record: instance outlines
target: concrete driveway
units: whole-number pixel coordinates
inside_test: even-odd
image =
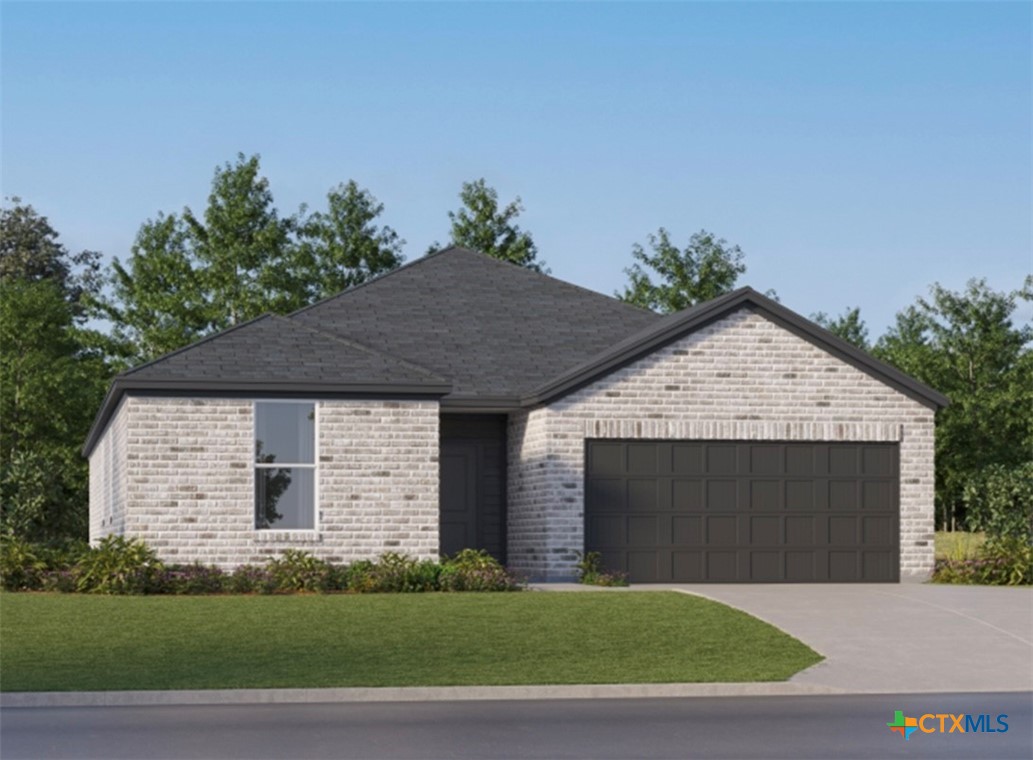
[[[948,586],[906,583],[897,585],[678,585],[671,588],[717,600],[765,620],[801,640],[826,657],[825,661],[795,676],[790,682],[825,686],[856,693],[943,691],[947,692],[1033,690],[1033,590],[1027,588]]]

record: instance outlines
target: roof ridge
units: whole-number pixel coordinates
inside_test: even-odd
[[[283,316],[291,318],[317,307],[340,298],[372,284],[380,281],[403,270],[412,268],[419,264],[460,247],[456,246],[452,246],[431,252],[419,258],[404,263],[388,271],[379,273],[364,281],[339,292],[297,309]]]
[[[294,328],[303,329],[359,350],[391,361],[419,372],[430,378],[450,383],[449,379],[435,373],[425,367],[400,357],[376,349],[342,335],[311,326],[286,316],[271,315],[273,319],[287,324]]]
[[[210,334],[179,348],[118,373],[113,380],[126,377],[170,359],[184,352],[245,327],[275,316],[272,312],[266,312],[258,316],[244,322],[239,323]]]

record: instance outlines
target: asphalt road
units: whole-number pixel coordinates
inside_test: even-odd
[[[861,696],[571,700],[456,702],[53,708],[6,708],[0,712],[0,754],[4,760],[62,758],[145,758],[149,760],[209,758],[588,758],[976,758],[1033,758],[1033,693],[977,694],[865,695]],[[1007,733],[913,733],[908,741],[886,727],[897,709],[915,718],[925,713],[1007,714]]]

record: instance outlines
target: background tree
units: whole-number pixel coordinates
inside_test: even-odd
[[[520,196],[500,210],[497,191],[491,187],[482,178],[475,181],[463,183],[459,197],[464,205],[457,211],[447,213],[451,222],[450,244],[472,249],[535,271],[549,273],[545,263],[537,260],[538,250],[530,234],[521,230],[514,221],[524,210]],[[436,242],[428,252],[432,252],[440,247]]]
[[[187,207],[180,216],[161,214],[141,225],[128,262],[113,261],[110,297],[99,302],[101,311],[113,321],[115,334],[124,342],[133,361],[147,360],[181,347],[204,336],[254,318],[266,312],[288,312],[395,267],[401,262],[401,241],[393,230],[373,224],[384,207],[353,181],[329,191],[327,211],[281,217],[275,206],[268,180],[260,175],[259,156],[238,155],[236,162],[216,167],[205,212],[199,216]]]
[[[52,541],[67,537],[86,538],[88,489],[86,462],[79,452],[112,371],[105,360],[97,334],[82,327],[86,314],[85,301],[96,285],[97,253],[69,254],[46,219],[14,199],[15,207],[5,207],[0,214],[0,384],[0,516],[3,530],[27,540]]]
[[[848,309],[839,316],[832,318],[824,312],[818,312],[810,316],[811,320],[856,347],[866,351],[870,348],[867,326],[861,317],[859,306]]]
[[[681,310],[731,291],[737,280],[746,270],[741,249],[703,230],[693,235],[683,250],[672,243],[668,231],[662,226],[656,235],[649,235],[648,242],[652,253],[648,253],[640,244],[634,244],[632,255],[636,262],[626,272],[630,281],[624,292],[616,294],[621,300],[662,313],[669,313]],[[654,283],[644,265],[659,277],[659,283]]]
[[[1029,324],[1017,326],[1012,321],[1019,301],[1033,301],[1033,278],[1028,278],[1021,289],[1010,293],[992,291],[983,280],[971,280],[963,292],[954,292],[933,284],[930,299],[919,298],[916,304],[898,313],[895,324],[877,343],[872,353],[948,396],[952,404],[937,414],[936,451],[936,489],[939,526],[952,528],[963,524],[965,513],[963,494],[966,485],[982,478],[985,469],[995,464],[1009,470],[1033,459],[1033,352],[1030,347],[1033,331]]]
[[[402,248],[405,243],[392,228],[375,224],[385,207],[371,193],[359,187],[353,180],[329,190],[327,196],[327,212],[314,212],[299,225],[300,242],[293,271],[306,288],[306,300],[310,302],[325,298],[366,281],[376,275],[396,268],[403,263]]]

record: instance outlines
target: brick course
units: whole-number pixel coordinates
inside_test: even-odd
[[[596,438],[858,441],[898,441],[900,445],[901,577],[926,577],[933,567],[934,411],[748,309],[743,309],[544,407],[511,415],[509,430],[509,560],[513,568],[538,578],[570,578],[575,573],[576,552],[583,549],[584,439]]]

